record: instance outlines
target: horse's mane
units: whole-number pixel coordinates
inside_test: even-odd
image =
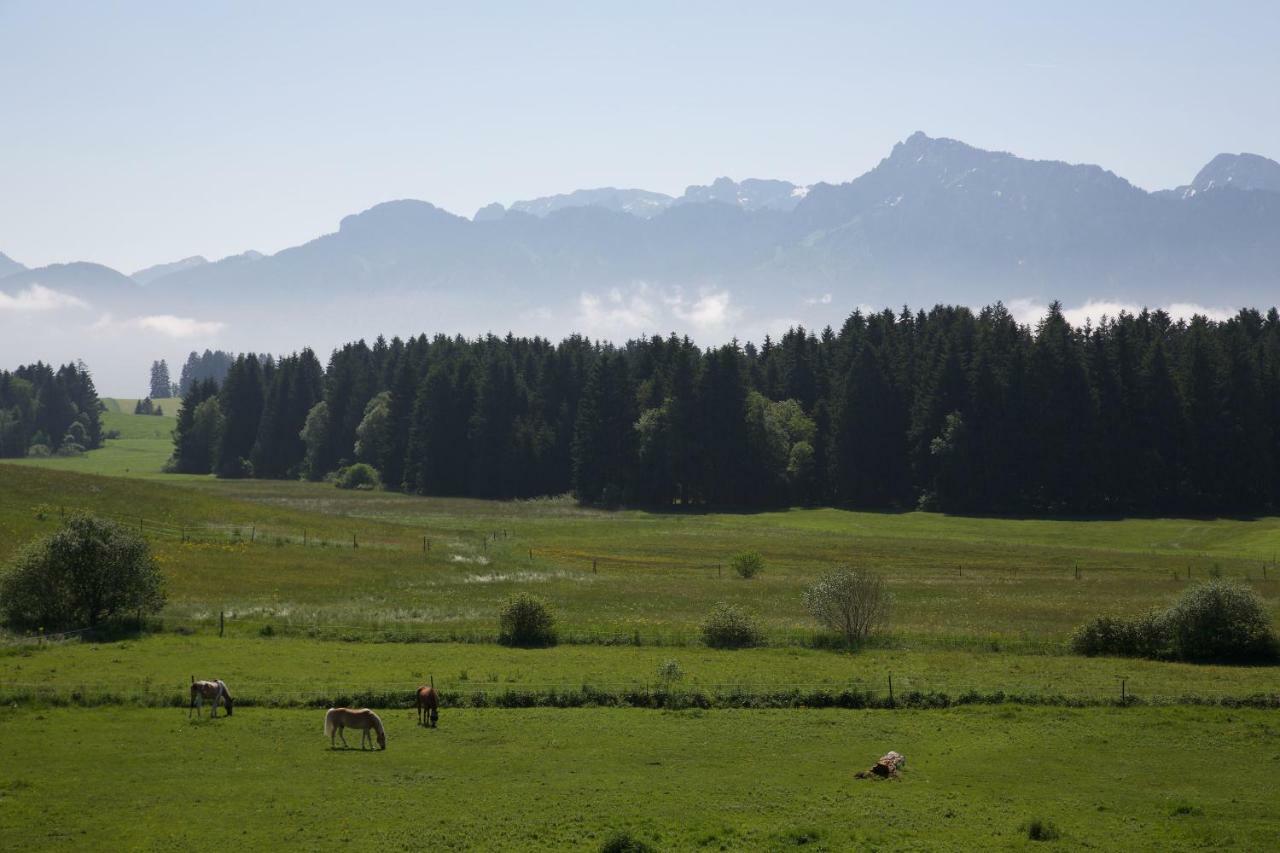
[[[374,726],[379,733],[384,733],[384,729],[383,724],[379,716],[371,710],[366,709],[372,719]]]
[[[216,682],[219,686],[223,694],[228,700],[232,699],[230,692],[226,685],[221,679]]]

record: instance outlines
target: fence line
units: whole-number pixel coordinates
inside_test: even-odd
[[[446,705],[480,707],[583,706],[615,704],[643,707],[695,706],[714,707],[874,707],[945,707],[968,704],[1128,705],[1133,704],[1236,704],[1280,709],[1280,691],[1255,691],[1251,693],[1218,687],[1202,687],[1192,690],[1145,690],[1130,679],[1058,690],[1046,685],[1013,686],[992,684],[982,687],[886,673],[878,682],[854,678],[844,682],[718,682],[664,683],[658,680],[556,682],[474,683],[434,679]],[[0,696],[6,701],[39,700],[77,704],[137,704],[140,698],[176,705],[186,698],[186,683],[165,687],[149,682],[126,683],[42,682],[0,681]],[[359,697],[378,707],[411,707],[415,690],[424,680],[351,684],[328,684],[293,690],[269,689],[290,682],[236,682],[232,687],[237,703],[248,705],[319,702],[341,697]]]
[[[186,523],[115,512],[84,510],[108,518],[152,537],[199,543],[219,541],[277,546],[292,545],[327,548],[370,548],[431,555],[438,539],[447,545],[479,543],[480,552],[487,555],[491,541],[516,539],[509,528],[461,533],[432,534],[428,531],[401,538],[367,537],[354,525],[340,538],[319,538],[307,527],[283,527],[251,521],[237,522],[208,521]],[[967,580],[1068,578],[1079,582],[1096,573],[1123,571],[1151,573],[1162,579],[1190,580],[1213,575],[1223,562],[1235,562],[1234,570],[1244,569],[1246,579],[1270,582],[1280,579],[1280,555],[1267,560],[1256,555],[1200,554],[1165,554],[1169,565],[1160,568],[1092,564],[1081,568],[1077,557],[1064,555],[1060,566],[993,566],[963,563],[939,564],[926,576]],[[558,545],[511,544],[509,555],[515,562],[523,550],[531,562],[536,556],[560,564],[568,564],[598,574],[601,567],[706,571],[715,570],[719,578],[731,574],[724,561],[665,561],[619,555],[592,554]],[[55,510],[48,504],[37,507],[41,517]],[[61,515],[83,508],[62,506],[55,508]],[[1023,552],[1029,545],[1008,546],[1011,553]],[[1051,550],[1053,544],[1038,546]],[[1140,552],[1152,557],[1155,552]]]

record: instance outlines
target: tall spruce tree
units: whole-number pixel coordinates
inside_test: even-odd
[[[240,355],[233,364],[219,392],[219,406],[225,422],[217,453],[215,472],[219,477],[237,477],[252,476],[253,470],[250,461],[259,430],[265,401],[265,394],[261,364],[255,354]]]

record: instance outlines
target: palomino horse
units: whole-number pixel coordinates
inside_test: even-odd
[[[369,709],[330,708],[326,713],[324,728],[325,734],[331,738],[331,748],[336,748],[334,741],[335,735],[342,740],[344,747],[349,747],[343,734],[344,727],[363,730],[361,748],[365,749],[366,742],[372,745],[370,730],[375,730],[379,748],[386,750],[386,740],[384,727],[379,717]]]
[[[217,706],[220,700],[225,705],[226,715],[231,717],[233,709],[233,700],[225,683],[221,680],[205,681],[195,681],[193,677],[190,689],[190,698],[189,719],[192,711],[198,711],[206,700],[211,703],[211,717],[216,717]]]
[[[419,725],[428,725],[435,728],[438,720],[438,694],[433,686],[423,686],[418,688],[416,698]]]

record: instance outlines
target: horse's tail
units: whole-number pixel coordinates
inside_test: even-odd
[[[335,723],[336,709],[331,708],[326,712],[324,727],[324,733],[326,737],[332,737],[335,731],[336,727]]]

